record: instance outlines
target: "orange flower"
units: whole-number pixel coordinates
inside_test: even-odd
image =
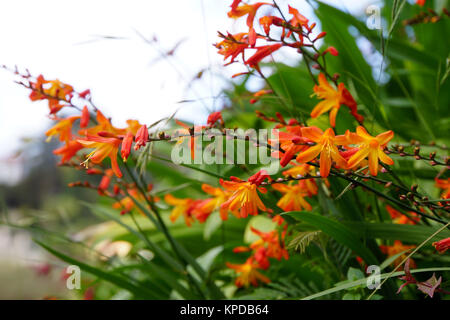
[[[220,180],[220,184],[228,191],[232,192],[232,193],[228,200],[221,205],[221,210],[228,210],[233,213],[239,211],[241,218],[245,218],[249,215],[258,215],[258,210],[267,211],[267,209],[258,196],[257,190],[263,193],[267,192],[266,188],[258,187],[264,179],[265,180],[268,176],[263,170],[248,179],[248,181],[244,181],[236,177],[230,177],[230,181]]]
[[[252,104],[255,104],[260,98],[261,97],[265,95],[273,93],[273,92],[274,91],[270,90],[262,89],[264,90],[260,90],[254,93],[253,96],[254,98],[250,100],[251,105]]]
[[[233,35],[228,33],[227,38],[219,43],[215,44],[216,48],[219,49],[218,53],[224,56],[224,61],[230,57],[231,57],[230,61],[226,65],[233,63],[238,55],[242,53],[242,58],[244,61],[244,53],[245,49],[249,47],[249,39],[247,33],[240,33]]]
[[[50,141],[52,136],[60,134],[59,135],[59,139],[60,141],[64,141],[67,143],[71,140],[72,136],[71,132],[74,121],[80,118],[79,116],[73,116],[63,119],[59,119],[59,122],[45,133],[47,137],[48,135],[47,141]]]
[[[44,75],[40,75],[36,78],[36,82],[34,82],[30,81],[30,85],[32,89],[32,91],[29,96],[30,100],[35,101],[40,100],[47,99],[46,95],[42,93],[44,93],[43,85],[49,82],[50,81],[45,80],[43,76]]]
[[[265,283],[269,283],[270,279],[262,274],[257,270],[261,268],[259,263],[255,262],[253,257],[249,257],[245,263],[240,265],[228,263],[226,263],[227,267],[235,270],[238,275],[235,282],[236,286],[240,288],[244,286],[247,287],[251,284],[254,286],[258,286],[258,280]]]
[[[283,219],[281,216],[282,215],[277,215],[273,217],[272,220],[274,222],[279,226],[280,226],[284,223],[285,223],[284,217]],[[287,227],[287,225],[284,226]]]
[[[174,206],[174,207],[170,215],[170,221],[174,222],[182,215],[184,216],[186,225],[190,227],[194,220],[193,218],[191,210],[196,203],[194,199],[188,198],[182,199],[176,198],[170,194],[165,194],[164,201],[170,205]]]
[[[280,157],[280,166],[284,167],[292,160],[296,153],[297,153],[308,148],[306,144],[308,140],[303,138],[300,130],[296,132],[292,130],[292,132],[287,132],[279,131],[277,132],[278,136],[278,141],[269,140],[269,144],[273,145],[277,142],[281,143],[280,144],[280,148],[284,151],[280,152],[277,151],[272,153],[272,157]]]
[[[420,222],[420,217],[414,212],[408,212],[412,219],[409,218],[389,205],[386,205],[386,209],[390,215],[394,223],[401,224],[410,224],[415,225],[419,220]]]
[[[93,127],[84,129],[81,129],[79,132],[80,135],[96,135],[100,132],[108,132],[114,135],[120,134],[124,134],[121,130],[114,127],[112,125],[109,119],[108,119],[99,111],[97,111],[96,119],[97,121],[97,125]]]
[[[417,0],[416,3],[417,4],[421,6],[424,6],[426,1],[427,0]]]
[[[82,145],[78,142],[74,140],[73,141],[69,141],[63,146],[59,148],[54,150],[53,153],[56,155],[61,155],[62,157],[60,163],[61,164],[65,163],[70,160],[73,156],[75,156],[77,152],[83,148],[83,145]]]
[[[280,18],[275,16],[263,16],[265,17],[261,17],[259,20],[260,25],[262,26],[267,36],[268,34],[269,36],[271,25],[282,26],[284,21]]]
[[[397,240],[395,240],[393,245],[389,246],[381,245],[380,248],[383,253],[388,255],[388,257],[390,257],[400,253],[404,251],[413,249],[417,246],[413,245],[404,245],[401,241]],[[405,253],[398,257],[394,262],[395,266],[396,266],[402,262],[407,256],[408,252],[405,252]],[[413,260],[411,258],[411,267],[414,268],[415,264]]]
[[[293,167],[287,170],[282,172],[283,175],[289,177],[305,176],[308,174],[315,176],[315,167],[312,166],[308,164],[302,164],[300,165],[296,165]],[[300,179],[299,183],[308,194],[308,196],[312,196],[317,194],[318,192],[318,188],[314,178],[301,180]],[[328,183],[327,179],[325,179],[325,182]]]
[[[289,9],[289,13],[293,15],[293,18],[288,22],[295,27],[304,27],[308,28],[308,24],[309,20],[301,14],[300,14],[298,10],[290,6],[288,6]]]
[[[291,181],[288,185],[279,183],[272,185],[272,188],[284,194],[281,198],[277,203],[278,207],[285,211],[301,211],[304,209],[308,211],[312,210],[311,205],[303,198],[308,195],[303,185],[299,184],[293,185]]]
[[[230,18],[236,19],[246,15],[248,15],[247,20],[247,25],[249,28],[253,28],[253,22],[258,9],[263,5],[268,5],[272,6],[272,4],[259,2],[251,5],[249,4],[244,4],[240,6],[239,5],[241,1],[242,0],[234,0],[231,6],[231,10],[227,13]]]
[[[348,90],[346,89],[344,84],[340,83],[337,90],[330,85],[327,80],[325,75],[322,73],[318,76],[319,85],[315,85],[313,89],[315,93],[319,98],[323,100],[312,110],[311,115],[312,118],[316,118],[322,114],[331,110],[330,115],[330,123],[332,127],[335,127],[336,120],[336,116],[342,104],[346,105],[350,108],[352,115],[356,118],[358,122],[362,122],[364,118],[357,113],[357,105],[355,101]]]
[[[134,150],[138,150],[142,147],[145,147],[149,137],[148,129],[146,125],[142,125],[138,130],[136,134],[135,141],[135,145]]]
[[[436,249],[438,252],[442,254],[446,252],[450,247],[450,238],[446,238],[446,239],[441,240],[437,242],[433,242],[433,244],[432,244]]]
[[[256,53],[244,62],[244,64],[245,64],[252,68],[259,70],[259,68],[258,64],[261,60],[270,55],[274,52],[281,48],[284,45],[277,43],[279,44],[268,45],[262,46],[255,48],[257,49]]]
[[[101,195],[105,193],[105,192],[108,188],[111,181],[111,177],[112,177],[114,173],[112,170],[113,169],[109,169],[105,170],[104,174],[101,180],[97,189],[99,194]]]
[[[118,129],[122,131],[122,134],[131,133],[134,135],[136,135],[138,131],[142,126],[139,122],[138,120],[127,120],[126,122],[128,126],[127,128],[123,129]]]
[[[39,75],[34,83],[30,81],[30,85],[33,90],[30,94],[30,99],[33,101],[53,98],[63,100],[69,102],[72,97],[73,93],[73,87],[67,84],[65,84],[58,80],[59,79],[48,81],[50,80],[45,80],[43,76]]]
[[[392,139],[394,135],[393,131],[389,130],[374,137],[368,134],[364,127],[358,126],[356,130],[356,134],[347,131],[346,135],[347,143],[359,145],[359,150],[352,156],[350,158],[348,162],[348,168],[352,168],[356,166],[368,156],[369,162],[369,168],[371,175],[376,176],[378,172],[378,160],[379,160],[388,165],[393,165],[394,161],[384,153],[384,148],[388,142]]]
[[[338,50],[334,47],[331,46],[329,47],[325,50],[324,49],[323,55],[324,55],[329,52],[330,54],[334,56],[338,56],[339,54]],[[354,117],[358,119],[356,116]],[[362,116],[361,117],[362,119]]]
[[[335,161],[340,168],[347,168],[347,162],[339,153],[337,146],[342,144],[341,142],[343,139],[341,135],[336,137],[332,128],[328,128],[325,132],[316,127],[306,127],[302,129],[303,137],[307,138],[316,143],[316,144],[298,155],[296,160],[300,163],[305,163],[314,159],[320,154],[320,171],[321,177],[328,177],[331,167],[333,161]]]
[[[131,152],[131,149],[134,138],[134,136],[132,132],[127,132],[127,133],[123,139],[122,141],[121,148],[121,155],[124,162],[126,162]]]
[[[221,207],[222,204],[230,197],[231,193],[220,188],[216,188],[211,186],[207,184],[202,184],[202,189],[205,193],[215,196],[212,198],[206,199],[202,201],[199,205],[194,208],[192,212],[200,222],[204,222],[211,213],[215,210],[219,209],[222,220],[227,220],[228,218],[227,212],[228,210]],[[232,211],[233,215],[239,218],[239,213],[236,211]]]
[[[441,179],[437,179],[436,177],[435,182],[436,187],[437,187],[444,190],[440,197],[443,199],[450,199],[450,178],[445,179],[447,180]]]
[[[220,111],[216,111],[218,112],[213,112],[210,114],[209,115],[207,119],[207,124],[209,127],[213,127],[218,121],[221,126],[224,126],[224,121],[222,115]]]
[[[51,115],[59,111],[59,110],[65,106],[59,103],[60,100],[70,102],[73,95],[73,88],[69,85],[63,83],[58,80],[54,80],[50,81],[44,79],[43,75],[39,75],[35,82],[30,81],[30,86],[32,90],[29,96],[32,101],[41,100],[47,99]]]
[[[122,177],[122,174],[119,168],[117,161],[117,155],[121,140],[117,138],[113,137],[106,137],[94,136],[88,135],[84,140],[82,139],[76,140],[86,148],[94,148],[95,150],[88,154],[85,161],[86,167],[89,160],[96,164],[100,163],[107,157],[109,157],[111,161],[111,165],[112,169],[117,177]]]
[[[44,93],[50,96],[55,97],[59,99],[64,101],[69,102],[72,97],[73,93],[73,87],[67,84],[63,83],[57,79],[56,80],[48,81],[49,84],[50,82],[50,88],[46,89],[44,87]]]
[[[87,127],[90,119],[90,114],[88,109],[87,106],[84,106],[82,112],[80,123],[80,128],[84,128]]]
[[[257,240],[250,245],[250,249],[256,250],[262,247],[266,248],[265,256],[276,259],[281,261],[281,258],[288,259],[289,255],[287,251],[284,246],[284,242],[286,231],[281,231],[281,238],[280,238],[278,230],[274,230],[267,232],[263,232],[252,227],[251,226],[251,231],[261,238]]]
[[[121,214],[125,214],[132,211],[136,206],[135,202],[134,202],[133,198],[137,201],[144,201],[145,199],[139,191],[135,188],[128,188],[127,191],[129,195],[123,198],[119,201],[114,203],[112,206],[116,209],[121,209]],[[138,211],[142,214],[145,214],[139,209],[138,207]],[[151,196],[148,196],[149,200],[151,200]],[[156,198],[155,201],[157,200]]]

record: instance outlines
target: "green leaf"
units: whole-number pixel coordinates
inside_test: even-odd
[[[388,240],[398,240],[410,243],[420,243],[427,239],[432,234],[440,228],[438,227],[433,227],[418,225],[410,225],[386,223],[351,222],[343,222],[343,224],[355,232],[359,237],[372,238],[378,238]],[[438,241],[450,237],[450,230],[444,230],[432,239],[434,241]]]
[[[127,290],[134,294],[138,298],[145,299],[143,298],[158,299],[163,298],[156,293],[149,290],[143,287],[137,286],[132,283],[127,279],[120,276],[105,272],[99,268],[94,267],[77,260],[66,255],[56,250],[37,240],[33,240],[41,247],[58,258],[72,265],[77,265],[80,269],[109,282],[119,287]]]
[[[303,298],[300,300],[311,300],[337,292],[349,289],[358,286],[365,285],[369,279],[369,277],[362,279],[340,285],[320,292]],[[444,271],[450,271],[450,267],[439,267],[435,268],[428,268],[411,270],[412,274],[425,272]],[[399,271],[392,274],[388,273],[381,274],[380,277],[381,280],[391,276],[392,277],[403,276],[405,271]]]
[[[355,281],[360,279],[365,278],[365,276],[363,272],[359,269],[358,269],[351,267],[348,270],[347,275],[347,279],[351,281]]]
[[[219,255],[223,251],[224,247],[222,246],[218,246],[211,249],[210,249],[201,256],[197,258],[197,262],[201,265],[207,273],[210,269],[214,261]]]
[[[361,294],[357,293],[352,293],[350,292],[343,295],[342,300],[361,300]]]
[[[206,221],[204,225],[204,238],[206,241],[210,239],[213,233],[221,226],[223,222],[218,211],[216,211],[211,214]]]
[[[351,249],[365,261],[370,265],[379,263],[371,251],[362,243],[354,232],[341,223],[319,215],[307,212],[292,211],[283,213],[283,215],[287,215],[299,221],[303,221],[319,229],[324,233],[335,239],[335,240]]]
[[[321,232],[319,231],[306,231],[304,232],[300,232],[297,234],[295,236],[290,242],[287,247],[287,249],[293,249],[300,252],[300,253],[304,253],[309,244],[318,237]]]

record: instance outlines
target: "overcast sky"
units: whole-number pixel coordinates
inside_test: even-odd
[[[57,78],[72,85],[79,91],[90,88],[95,102],[105,114],[112,117],[115,125],[123,125],[126,119],[137,119],[143,123],[149,123],[171,114],[178,109],[178,117],[200,122],[205,120],[207,113],[221,106],[211,98],[218,95],[232,73],[246,70],[237,65],[223,69],[222,60],[212,45],[217,41],[217,31],[240,32],[243,24],[233,22],[226,16],[231,0],[174,0],[170,1],[118,0],[68,0],[64,1],[48,0],[16,0],[0,2],[0,64],[28,69],[35,75],[42,73],[47,79]],[[31,137],[44,139],[44,132],[51,123],[46,117],[48,112],[45,102],[31,103],[28,98],[28,92],[13,82],[13,76],[0,69],[0,179],[14,179],[12,170],[7,170],[7,160],[20,147],[22,138]],[[160,59],[156,48],[141,39],[138,33],[149,39],[156,37],[161,48],[169,51],[176,43],[183,40],[170,62]],[[331,0],[327,2],[343,6],[348,10],[361,13],[373,1]],[[299,9],[305,15],[315,21],[310,6],[303,0],[278,0],[279,5],[287,8],[287,3]],[[207,75],[187,91],[187,84],[199,71],[209,67],[216,74],[222,74],[223,78]],[[193,103],[176,103],[185,99],[198,100]],[[119,40],[104,40],[101,36],[113,36]]]

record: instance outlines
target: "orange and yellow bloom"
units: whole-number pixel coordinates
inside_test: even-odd
[[[77,140],[71,140],[73,141],[68,141],[66,144],[59,148],[54,150],[53,152],[55,155],[59,155],[62,156],[60,163],[61,164],[63,164],[67,162],[73,157],[74,157],[79,150],[83,149],[83,145],[76,141]]]
[[[193,212],[198,220],[201,222],[207,221],[206,220],[213,211],[219,209],[220,215],[222,220],[228,220],[228,211],[226,208],[222,208],[221,205],[230,197],[231,193],[220,188],[216,188],[211,186],[207,184],[202,184],[202,190],[206,193],[213,196],[213,198],[209,198],[204,200],[196,206],[193,210]],[[232,211],[233,215],[239,218],[239,213],[236,211]]]
[[[289,183],[288,185],[279,183],[277,184],[272,184],[272,188],[284,194],[277,203],[277,206],[281,208],[284,211],[300,211],[305,210],[309,211],[312,210],[311,205],[303,198],[308,195],[308,194],[304,186],[298,183],[297,184]]]
[[[220,180],[220,184],[224,187],[224,189],[232,193],[228,200],[221,205],[221,210],[228,210],[232,212],[239,211],[241,218],[245,218],[249,215],[258,215],[258,210],[267,211],[267,209],[259,197],[257,191],[264,193],[268,192],[265,188],[259,187],[261,183],[267,176],[265,173],[261,171],[249,178],[249,181],[244,181],[236,177],[231,177],[229,181]]]
[[[394,223],[401,224],[410,224],[414,225],[418,222],[420,221],[420,217],[414,212],[409,212],[410,218],[407,216],[396,210],[392,207],[390,205],[386,205],[386,209],[390,215]]]
[[[321,73],[318,78],[319,84],[314,86],[313,90],[318,97],[323,100],[312,110],[311,115],[312,118],[315,118],[329,111],[330,111],[330,123],[332,127],[335,127],[336,121],[336,116],[342,104],[344,104],[350,108],[352,115],[356,118],[358,122],[362,122],[364,118],[357,113],[357,105],[350,92],[346,89],[344,84],[342,83],[339,84],[337,90],[330,85],[327,80],[325,75]]]
[[[369,162],[369,168],[371,175],[376,176],[378,173],[378,160],[388,165],[393,165],[394,161],[384,153],[384,148],[394,135],[393,131],[389,130],[374,137],[367,133],[363,126],[358,126],[355,133],[346,132],[346,137],[348,141],[348,144],[357,144],[359,149],[353,156],[351,156],[348,162],[348,168],[353,168],[356,166],[368,156]]]
[[[247,15],[247,25],[249,28],[253,28],[253,22],[256,14],[259,8],[264,5],[268,5],[272,6],[272,4],[268,3],[259,2],[254,4],[247,4],[239,5],[241,1],[242,0],[234,0],[231,6],[231,10],[228,13],[228,17],[235,19],[239,18],[243,16]]]
[[[48,136],[47,141],[50,141],[51,137],[55,135],[59,135],[59,140],[68,143],[72,138],[72,128],[74,121],[80,118],[79,116],[73,116],[63,119],[59,119],[59,122],[54,126],[46,132],[46,136]]]
[[[325,132],[316,127],[306,127],[302,129],[303,137],[307,138],[316,143],[317,144],[302,152],[297,157],[297,162],[302,163],[308,162],[316,158],[320,153],[320,171],[321,177],[328,177],[333,161],[335,161],[338,166],[342,168],[347,168],[347,161],[341,156],[337,147],[343,140],[342,136],[336,136],[332,128],[328,128]]]
[[[436,187],[437,187],[443,190],[441,197],[443,199],[450,199],[450,178],[444,179],[437,179],[436,177],[435,182]]]
[[[122,174],[118,165],[117,159],[117,155],[121,141],[120,139],[113,137],[107,137],[93,136],[89,135],[84,139],[78,139],[77,141],[82,145],[87,148],[94,148],[95,150],[88,154],[87,158],[84,163],[88,164],[88,161],[92,161],[93,163],[98,164],[102,162],[105,158],[109,157],[111,161],[111,165],[112,169],[117,177],[122,177]]]
[[[249,257],[245,263],[240,265],[236,264],[226,263],[227,267],[233,269],[238,275],[235,281],[236,286],[240,288],[241,287],[247,287],[251,284],[254,286],[258,286],[258,282],[260,281],[264,283],[269,283],[270,279],[259,272],[258,269],[262,269],[258,262],[255,261],[253,257]]]
[[[414,245],[404,245],[401,241],[397,240],[395,240],[393,245],[388,246],[384,245],[380,245],[380,250],[389,257],[396,255],[404,251],[406,251],[404,253],[397,258],[394,262],[395,266],[399,264],[406,258],[409,251],[417,247]],[[411,265],[414,269],[415,264],[413,260],[411,258]]]
[[[288,251],[285,249],[284,242],[286,232],[284,229],[281,233],[281,238],[278,230],[274,230],[267,232],[263,232],[252,227],[251,226],[251,231],[261,238],[257,240],[250,245],[250,249],[257,250],[263,246],[266,250],[265,254],[267,257],[274,258],[280,261],[282,257],[287,260],[289,257]]]
[[[192,214],[192,209],[196,202],[196,200],[189,198],[185,198],[183,199],[174,197],[170,194],[165,194],[164,201],[170,205],[174,206],[174,207],[170,215],[170,221],[175,222],[180,216],[184,216],[185,222],[187,226],[191,226],[194,221]]]

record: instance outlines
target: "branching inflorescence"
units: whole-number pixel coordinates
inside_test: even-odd
[[[370,133],[364,125],[364,116],[358,112],[358,104],[344,83],[339,83],[339,74],[329,75],[325,59],[340,55],[335,47],[317,48],[317,41],[327,36],[325,31],[313,36],[316,24],[311,22],[296,9],[288,6],[289,17],[285,17],[276,2],[247,4],[234,0],[227,15],[233,19],[246,18],[247,30],[238,34],[219,33],[221,41],[215,45],[228,64],[240,61],[249,68],[244,74],[256,74],[266,79],[260,67],[261,61],[284,48],[298,52],[303,58],[314,84],[311,92],[320,100],[310,114],[313,119],[329,112],[329,127],[324,130],[295,119],[286,120],[279,112],[274,118],[256,110],[256,116],[268,123],[274,123],[279,133],[279,143],[257,144],[262,148],[269,148],[273,157],[279,159],[281,167],[288,167],[277,178],[262,170],[244,180],[235,176],[218,181],[218,186],[203,184],[201,188],[207,199],[177,198],[170,194],[164,194],[163,200],[173,208],[170,217],[171,222],[183,216],[187,226],[205,222],[214,211],[219,210],[222,220],[227,220],[230,214],[239,219],[266,213],[278,228],[265,233],[252,227],[251,231],[260,239],[248,245],[235,248],[236,253],[252,253],[243,264],[226,264],[238,274],[236,282],[238,287],[270,282],[260,271],[270,267],[270,259],[280,260],[290,258],[284,241],[289,227],[279,212],[313,210],[308,199],[317,195],[321,187],[328,188],[331,182],[326,178],[331,177],[348,182],[351,188],[360,187],[389,203],[386,207],[395,223],[408,224],[425,223],[432,220],[443,224],[447,223],[449,214],[450,182],[437,176],[435,185],[444,190],[441,199],[435,201],[420,193],[417,186],[406,186],[389,167],[395,164],[390,155],[414,158],[448,170],[449,158],[438,160],[434,151],[428,157],[420,153],[421,145],[415,142],[409,146],[389,144],[394,137],[394,131]],[[45,133],[49,138],[56,136],[64,145],[53,152],[61,157],[60,164],[85,169],[90,174],[103,176],[98,186],[85,182],[75,182],[70,185],[96,189],[100,195],[115,199],[113,206],[125,214],[136,208],[136,201],[142,201],[159,217],[155,203],[162,200],[151,195],[152,186],[135,178],[133,174],[128,177],[122,173],[121,164],[128,172],[127,159],[134,156],[149,143],[162,142],[181,142],[187,139],[193,152],[196,142],[196,135],[203,134],[201,130],[215,128],[224,133],[225,122],[220,112],[214,112],[208,117],[207,124],[198,128],[176,122],[181,126],[174,135],[151,132],[150,126],[128,119],[126,128],[116,128],[92,102],[89,89],[79,93],[72,87],[58,80],[47,80],[41,75],[35,78],[28,72],[22,74],[17,70],[13,70],[21,79],[17,82],[31,91],[30,100],[47,100],[51,117],[57,123]],[[355,120],[356,129],[335,134],[336,119],[342,106],[346,106]],[[277,197],[276,208],[269,208],[260,197],[269,191]],[[259,91],[250,102],[255,104],[261,96],[277,92],[270,88]],[[57,113],[66,108],[74,109],[78,114],[61,119]],[[262,7],[272,7],[277,14],[255,17]],[[390,248],[384,248],[385,253],[405,249],[400,242]],[[441,253],[448,248],[448,241],[435,244]],[[106,158],[110,159],[111,168],[106,168],[104,162]],[[382,190],[375,188],[374,184],[384,185]],[[86,155],[82,152],[87,149],[91,151]],[[79,128],[74,131],[75,123]]]

